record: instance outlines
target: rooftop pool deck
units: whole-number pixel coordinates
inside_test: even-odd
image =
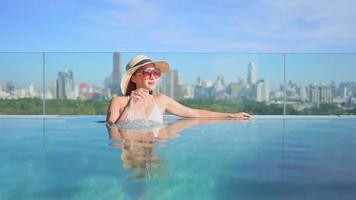
[[[354,199],[356,195],[356,116],[255,116],[249,121],[213,119],[182,119],[172,116],[164,116],[164,125],[149,128],[123,129],[118,126],[108,127],[103,121],[106,116],[32,116],[0,115],[0,199],[218,199]]]

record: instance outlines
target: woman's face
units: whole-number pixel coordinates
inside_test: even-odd
[[[132,82],[136,84],[136,88],[143,88],[148,90],[151,91],[155,89],[157,85],[157,81],[158,81],[161,75],[160,69],[155,67],[154,64],[147,64],[138,69],[132,76],[131,79]]]

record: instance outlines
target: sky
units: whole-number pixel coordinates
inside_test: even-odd
[[[352,10],[356,5],[356,1],[350,0],[327,1],[323,0],[269,0],[260,0],[190,1],[184,0],[176,1],[104,0],[96,1],[18,0],[3,0],[0,5],[0,83],[10,80],[25,84],[27,80],[33,80],[40,86],[42,75],[42,52],[51,52],[46,55],[46,82],[54,80],[59,71],[68,68],[73,70],[77,82],[89,82],[93,84],[103,84],[103,79],[112,72],[112,51],[122,51],[122,68],[131,57],[140,53],[148,54],[155,59],[167,59],[173,68],[179,70],[182,80],[188,83],[194,82],[198,74],[204,79],[215,80],[217,75],[221,73],[230,81],[237,76],[246,79],[247,65],[251,61],[257,64],[257,76],[268,80],[277,87],[283,79],[283,53],[289,53],[287,61],[287,78],[302,83],[319,82],[331,80],[355,80],[356,68],[356,31],[356,13]]]

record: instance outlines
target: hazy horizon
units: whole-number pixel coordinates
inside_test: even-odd
[[[224,76],[226,83],[236,80],[236,76],[246,81],[247,77],[247,71],[249,62],[255,62],[257,74],[257,79],[263,79],[268,81],[273,89],[276,89],[279,85],[283,83],[283,71],[284,59],[283,54],[252,54],[218,53],[166,53],[162,54],[154,53],[145,53],[155,60],[166,60],[170,63],[171,69],[178,70],[181,81],[187,84],[195,84],[197,76],[204,80],[208,80],[215,81],[218,75],[222,74]],[[286,65],[286,75],[287,81],[291,80],[299,85],[336,81],[337,83],[342,82],[355,81],[356,67],[356,54],[287,54]],[[74,80],[76,84],[85,82],[91,85],[104,85],[104,79],[111,75],[113,67],[113,53],[47,53],[45,61],[46,64],[45,75],[47,89],[51,82],[57,79],[59,71],[66,69],[72,70],[74,75]],[[7,81],[14,81],[18,87],[26,85],[33,81],[37,85],[38,89],[42,89],[43,65],[42,53],[0,53],[0,83],[3,84]],[[137,53],[121,53],[121,72],[123,73],[127,62]]]

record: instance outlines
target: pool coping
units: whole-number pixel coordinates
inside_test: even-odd
[[[356,115],[253,115],[252,119],[356,119]],[[106,116],[104,115],[0,115],[0,119],[9,118],[23,118],[36,119],[41,118],[39,119],[46,118],[44,119],[59,118],[84,118],[82,117],[89,118],[94,118],[101,117],[105,120]],[[164,119],[179,119],[181,118],[173,115],[164,115]]]

